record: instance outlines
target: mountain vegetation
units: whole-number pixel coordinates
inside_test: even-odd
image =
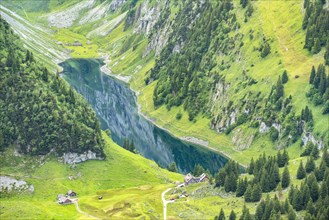
[[[0,151],[11,145],[17,146],[20,152],[35,155],[43,155],[53,151],[59,155],[69,152],[83,153],[89,150],[95,152],[99,156],[104,156],[103,151],[103,143],[99,124],[95,113],[82,97],[79,95],[57,74],[50,73],[47,68],[35,59],[33,54],[29,50],[23,49],[23,45],[21,41],[13,32],[8,23],[1,18],[0,23],[1,32],[0,37],[0,111]]]
[[[58,217],[57,208],[68,218],[79,218],[74,209],[55,207],[52,200],[54,193],[45,188],[44,183],[61,190],[77,186],[82,188],[81,204],[83,210],[100,218],[161,218],[162,208],[159,195],[168,187],[173,187],[166,199],[177,198],[168,207],[168,216],[186,219],[311,219],[329,219],[329,201],[329,129],[328,125],[329,105],[329,18],[328,1],[318,0],[278,1],[222,0],[218,1],[188,0],[124,0],[66,1],[58,0],[42,1],[4,0],[0,2],[30,22],[49,28],[49,34],[57,46],[69,51],[73,57],[94,58],[101,55],[110,73],[127,82],[136,93],[140,110],[155,123],[179,137],[200,143],[213,150],[219,151],[231,158],[208,183],[192,184],[180,189],[166,183],[184,179],[180,175],[168,172],[141,158],[131,140],[124,140],[124,147],[127,151],[118,147],[103,133],[104,143],[94,111],[56,74],[49,73],[49,68],[37,60],[37,48],[25,50],[19,38],[10,31],[7,23],[1,20],[0,53],[0,140],[1,155],[0,166],[5,167],[0,173],[22,176],[21,159],[13,156],[11,146],[16,146],[25,154],[46,154],[54,150],[59,156],[68,151],[80,153],[90,150],[101,156],[107,155],[106,161],[93,161],[68,168],[51,159],[31,173],[37,178],[27,178],[39,189],[34,196],[8,195],[0,199],[5,202],[0,209],[0,215],[7,217],[14,213],[16,217]],[[196,163],[193,175],[198,176],[207,171]],[[66,179],[68,175],[78,175],[80,171],[83,175],[70,182]],[[177,172],[177,164],[173,163],[166,168],[170,171]],[[21,27],[12,22],[14,29],[22,36]],[[39,208],[47,205],[52,208],[45,213]],[[22,207],[38,207],[38,213]],[[96,199],[101,195],[105,195],[103,202]],[[81,42],[82,46],[72,46],[77,41]],[[18,19],[12,14],[12,20]]]
[[[305,171],[302,160],[300,163],[297,172],[297,178],[302,180],[300,185],[290,185],[290,176],[288,168],[288,160],[283,159],[284,169],[282,175],[280,175],[278,166],[280,151],[278,157],[274,157],[262,155],[255,161],[252,159],[248,168],[248,174],[253,174],[252,178],[248,177],[244,177],[240,174],[236,176],[237,178],[229,184],[236,186],[236,197],[243,196],[246,203],[259,202],[253,215],[245,205],[239,219],[253,219],[257,220],[266,219],[281,219],[284,215],[289,219],[297,219],[297,215],[305,219],[327,219],[329,215],[328,209],[329,195],[329,186],[328,182],[329,174],[329,152],[324,150],[319,164],[316,168],[313,161],[319,159],[311,156],[307,159],[307,164],[312,163],[314,167],[311,169],[307,168],[308,172]],[[221,169],[216,177],[216,186],[223,186],[225,191],[228,192],[226,185],[221,185],[223,181],[223,176],[230,172],[234,166],[234,162],[229,162],[224,169]],[[279,198],[276,193],[273,198],[268,194],[262,200],[262,193],[267,193],[273,191],[278,192]],[[218,216],[214,219],[225,219],[225,214],[222,208]],[[289,188],[286,198],[283,194],[282,189]],[[283,154],[288,157],[285,151]],[[232,218],[234,219],[237,217],[233,215]],[[277,184],[281,181],[281,185]]]

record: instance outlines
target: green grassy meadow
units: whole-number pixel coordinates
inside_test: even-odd
[[[56,198],[58,194],[65,194],[70,188],[78,193],[79,203],[80,209],[85,212],[96,217],[102,218],[117,217],[123,218],[144,217],[147,219],[159,218],[162,214],[162,208],[161,193],[167,188],[172,187],[173,182],[178,181],[182,181],[182,176],[160,168],[152,161],[146,159],[139,155],[133,154],[116,145],[111,139],[104,134],[106,143],[106,151],[107,159],[104,161],[90,161],[72,166],[59,162],[53,157],[48,157],[40,163],[41,159],[25,156],[10,156],[13,152],[1,156],[1,175],[9,175],[17,179],[23,178],[29,184],[34,184],[35,192],[31,194],[19,194],[7,195],[1,194],[0,204],[0,219],[74,219],[78,218],[85,219],[86,216],[79,214],[73,205],[68,205],[64,206],[57,204]],[[99,195],[103,195],[103,200],[98,200]],[[68,176],[73,177],[74,180],[69,180]],[[31,168],[26,171],[25,166]]]

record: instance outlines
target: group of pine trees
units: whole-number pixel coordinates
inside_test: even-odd
[[[154,92],[153,97],[155,108],[165,104],[169,110],[173,106],[178,106],[183,105],[184,109],[189,112],[189,120],[193,121],[197,114],[201,112],[207,112],[207,105],[209,94],[215,83],[217,74],[211,74],[210,72],[217,64],[212,57],[219,51],[225,54],[234,53],[235,49],[241,47],[235,43],[240,38],[231,32],[239,27],[235,13],[233,11],[233,4],[231,0],[220,1],[215,3],[207,1],[197,7],[193,7],[195,1],[189,0],[182,3],[184,4],[177,16],[173,27],[176,31],[172,33],[171,39],[168,44],[162,51],[154,67],[151,71],[150,76],[144,81],[148,83],[158,79]],[[178,42],[185,42],[178,53],[173,51]],[[198,16],[195,22],[191,23],[191,18]],[[191,26],[191,28],[186,27]]]
[[[306,29],[306,36],[304,48],[306,48],[314,54],[320,53],[322,46],[327,48],[326,55],[328,52],[328,47],[329,42],[328,41],[329,31],[328,27],[329,21],[329,11],[325,9],[324,5],[326,2],[326,0],[317,0],[313,1],[309,0],[304,0],[304,7],[305,11],[303,23],[302,25],[303,29]],[[328,63],[328,57],[325,56],[326,64]]]
[[[233,209],[227,219],[223,209],[220,210],[219,215],[215,217],[215,220],[231,219],[250,220],[254,219],[256,220],[281,219],[284,214],[288,220],[294,220],[298,218],[296,212],[306,210],[301,214],[304,219],[310,220],[315,219],[328,219],[329,215],[329,152],[324,148],[320,166],[316,167],[315,162],[320,157],[320,153],[316,146],[312,145],[308,145],[303,154],[309,156],[305,168],[301,162],[298,169],[296,179],[305,179],[299,187],[294,185],[290,186],[290,175],[287,166],[290,157],[284,149],[283,154],[279,151],[276,157],[270,157],[266,158],[263,154],[257,161],[252,160],[247,170],[249,174],[254,174],[253,180],[249,181],[245,178],[238,179],[238,183],[236,195],[238,197],[243,195],[243,190],[245,190],[244,195],[246,202],[256,202],[260,201],[257,206],[255,214],[251,214],[248,208],[244,206],[242,213],[238,218]],[[268,188],[263,184],[271,185],[271,183],[277,184],[275,179],[281,176],[276,177],[276,173],[277,167],[285,167],[281,179],[281,185]],[[261,190],[269,192],[270,189],[278,191],[278,197],[276,193],[272,199],[268,194],[265,199],[261,199]],[[283,201],[282,189],[289,187],[288,197]],[[227,173],[232,173],[232,165],[235,164],[231,162],[231,164],[225,168]],[[269,176],[263,176],[266,174],[258,174],[261,170],[270,173]],[[271,182],[264,182],[266,177]],[[261,175],[261,178],[255,176]],[[263,186],[267,190],[263,190]]]
[[[322,64],[320,64],[316,71],[314,66],[312,66],[309,82],[312,86],[310,90],[306,95],[307,95],[307,97],[311,99],[314,105],[319,105],[324,104],[324,107],[322,111],[323,114],[328,114],[329,112],[329,73],[327,76],[325,66]]]
[[[230,160],[231,161],[228,161],[224,167],[225,168],[221,168],[215,177],[215,183],[216,187],[224,187],[225,191],[228,192],[236,192],[237,188],[238,180],[238,178],[240,174],[240,169],[239,164],[234,161]]]
[[[252,180],[248,181],[246,177],[244,178],[239,178],[240,170],[239,165],[233,161],[229,161],[224,168],[220,169],[218,173],[215,178],[215,182],[217,187],[224,187],[225,192],[235,192],[236,196],[239,197],[244,196],[245,202],[258,202],[262,196],[262,192],[269,192],[275,190],[279,183],[281,182],[282,188],[288,187],[290,182],[290,177],[289,172],[286,166],[289,160],[288,152],[285,149],[281,155],[281,151],[278,152],[277,157],[266,157],[265,154],[261,156],[255,161],[252,159],[248,168],[248,173],[254,176]],[[285,167],[284,171],[281,179],[279,172],[279,167]]]
[[[13,144],[18,146],[20,152],[36,155],[45,154],[53,150],[60,155],[66,152],[72,152],[81,153],[90,150],[97,153],[98,156],[104,156],[103,149],[103,142],[98,121],[95,113],[83,98],[76,93],[67,83],[56,74],[52,74],[40,63],[37,60],[30,51],[24,49],[20,39],[15,35],[7,22],[0,17],[0,131],[0,151]]]

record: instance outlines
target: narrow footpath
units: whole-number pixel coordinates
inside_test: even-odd
[[[169,188],[163,192],[162,195],[163,208],[163,212],[164,220],[168,219],[167,218],[167,205],[168,203],[172,203],[175,201],[169,201],[165,200],[165,194],[173,188]]]
[[[75,206],[77,211],[81,214],[93,219],[100,219],[98,218],[93,216],[87,213],[82,211],[79,207],[78,203],[78,199],[74,199],[76,200],[73,200],[73,202]]]

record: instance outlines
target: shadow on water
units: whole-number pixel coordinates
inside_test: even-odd
[[[60,64],[64,68],[63,73],[64,77],[71,85],[79,93],[87,100],[96,112],[103,129],[110,129],[112,138],[115,142],[122,146],[125,138],[133,141],[137,150],[145,157],[153,160],[163,167],[166,167],[173,162],[175,162],[180,172],[185,173],[192,171],[195,165],[199,164],[214,174],[221,167],[225,165],[228,159],[217,153],[196,145],[188,143],[174,137],[164,130],[157,127],[138,113],[135,94],[126,84],[101,72],[100,68],[103,64],[101,60],[93,59],[70,59]]]

